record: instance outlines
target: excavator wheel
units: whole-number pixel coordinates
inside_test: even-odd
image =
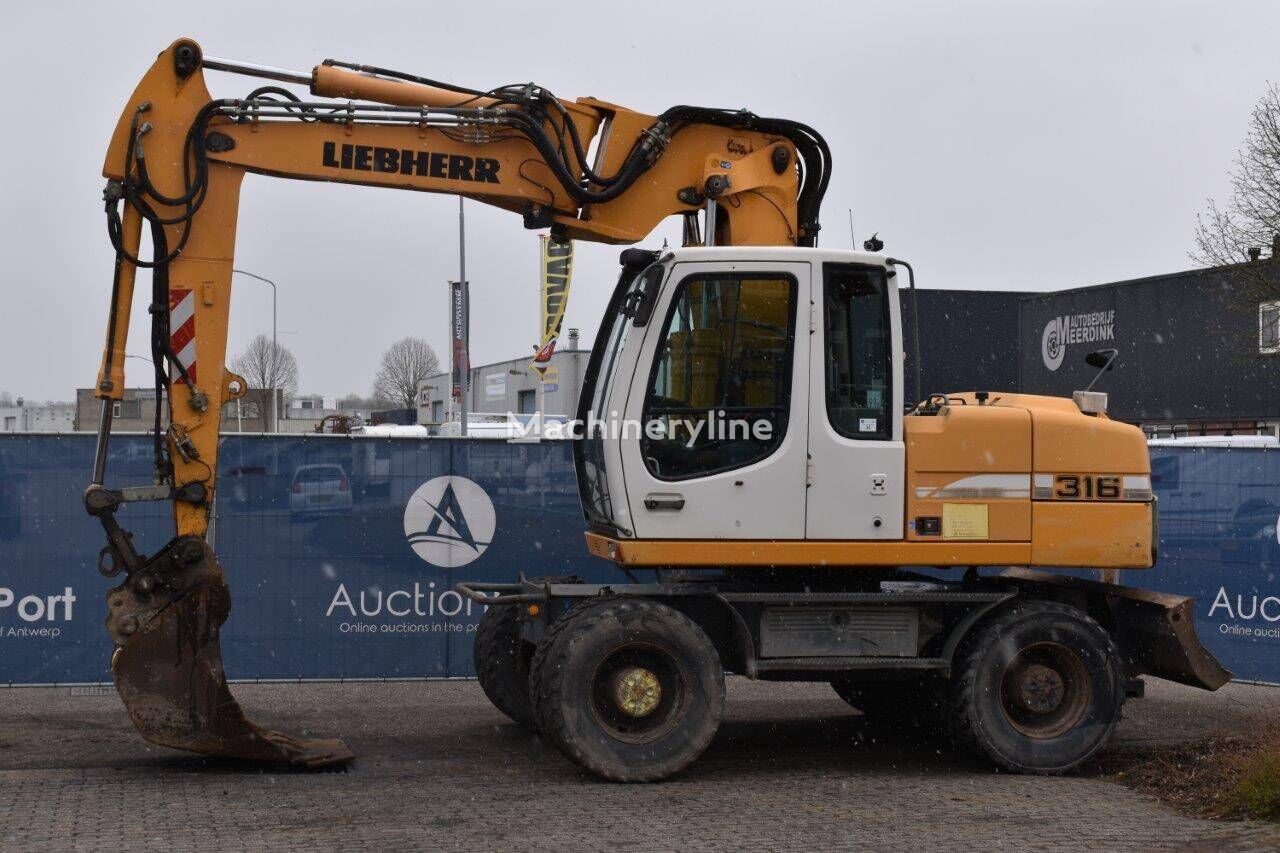
[[[724,675],[716,649],[701,628],[684,614],[658,602],[619,596],[576,608],[557,620],[535,654],[531,684],[541,730],[569,759],[603,779],[621,782],[649,782],[664,779],[686,768],[707,748],[719,726],[725,697]]]
[[[578,613],[601,604],[601,599],[585,598],[576,601],[553,619],[545,634],[536,647],[530,665],[529,686],[530,700],[533,710],[534,726],[537,731],[544,734],[549,731],[541,715],[542,705],[539,700],[538,692],[544,669],[549,659],[549,651],[553,644],[566,627],[574,624],[572,620]]]
[[[1124,668],[1118,649],[1109,634],[1091,616],[1073,607],[1047,601],[1025,600],[1017,602],[984,624],[959,653],[952,677],[948,726],[956,743],[1012,772],[1059,774],[1075,769],[1105,745],[1119,722],[1124,698]]]
[[[479,621],[474,647],[475,665],[478,681],[485,694],[496,708],[513,721],[525,728],[537,731],[529,687],[529,677],[534,647],[521,639],[516,607],[512,605],[489,605]]]
[[[939,679],[925,677],[902,681],[868,681],[845,679],[836,679],[831,682],[833,689],[841,699],[860,712],[876,725],[886,726],[897,730],[927,732],[941,729],[944,718],[947,698],[946,683]]]

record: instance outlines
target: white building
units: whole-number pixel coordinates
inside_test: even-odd
[[[0,407],[0,432],[12,433],[19,432],[54,433],[75,431],[76,405],[71,403],[29,404],[19,397],[15,405]]]
[[[568,338],[569,347],[554,351],[545,381],[530,369],[531,357],[471,367],[467,410],[472,413],[527,414],[538,412],[548,415],[576,416],[578,396],[590,354],[589,350],[578,349],[576,334]],[[445,372],[426,378],[418,387],[417,423],[422,424],[440,424],[451,420],[451,373]]]

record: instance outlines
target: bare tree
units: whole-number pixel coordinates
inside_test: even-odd
[[[12,407],[14,404],[14,399],[10,392],[6,391],[0,391],[0,406],[7,407]]]
[[[1276,255],[1280,232],[1280,85],[1272,83],[1253,109],[1245,140],[1232,169],[1230,198],[1222,205],[1211,199],[1205,212],[1197,216],[1196,249],[1192,254],[1193,260],[1206,266],[1236,265],[1251,260],[1250,249],[1269,251],[1272,260],[1280,260]],[[1280,277],[1270,264],[1250,265],[1238,268],[1239,277],[1247,286],[1247,298],[1266,299],[1280,296]]]
[[[421,338],[407,337],[396,342],[383,353],[380,366],[374,381],[373,391],[375,399],[385,400],[397,407],[411,408],[416,405],[418,387],[427,377],[439,372],[439,359],[428,343]]]
[[[261,334],[251,340],[247,348],[232,360],[232,370],[245,378],[249,389],[242,407],[250,406],[263,425],[263,431],[268,431],[270,417],[272,412],[271,397],[274,389],[278,389],[286,399],[297,392],[298,369],[295,357],[287,348],[273,343],[269,336]]]

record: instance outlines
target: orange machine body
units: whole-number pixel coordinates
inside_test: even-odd
[[[153,743],[205,754],[317,767],[350,762],[353,753],[339,740],[292,737],[253,725],[231,696],[221,658],[220,630],[231,611],[231,591],[207,535],[216,498],[220,410],[248,390],[225,366],[240,186],[246,173],[452,194],[522,214],[526,228],[550,228],[556,238],[627,244],[644,238],[665,217],[683,213],[685,245],[799,248],[725,252],[731,266],[754,255],[788,256],[789,270],[817,257],[818,211],[830,177],[830,151],[819,133],[796,121],[685,105],[651,116],[593,99],[562,101],[538,86],[460,89],[417,76],[330,60],[307,73],[214,59],[184,38],[162,52],[138,85],[119,119],[104,162],[107,225],[116,257],[108,334],[95,391],[102,407],[93,472],[83,503],[108,537],[97,566],[108,577],[128,573],[106,596],[113,679],[135,726]],[[1148,567],[1153,562],[1153,505],[1146,445],[1137,429],[1108,420],[1099,401],[972,393],[931,400],[904,417],[895,391],[893,429],[870,485],[897,526],[875,519],[886,540],[842,538],[848,514],[833,515],[822,540],[649,540],[588,534],[590,552],[629,566],[719,567],[759,590],[759,602],[737,611],[717,586],[674,584],[672,600],[715,595],[737,615],[701,622],[708,630],[725,621],[727,633],[677,656],[712,663],[704,684],[718,683],[724,649],[741,649],[734,673],[827,680],[888,670],[949,670],[954,651],[975,623],[1015,597],[1086,597],[1115,613],[1130,669],[1214,689],[1230,677],[1195,638],[1190,599],[1030,572],[1004,572],[998,586],[975,594],[968,582],[918,599],[883,590],[874,571],[844,572],[845,567],[953,566]],[[113,405],[123,395],[126,340],[138,266],[150,267],[151,348],[160,409],[153,484],[109,489],[106,474]],[[517,634],[491,633],[506,650],[557,636],[548,619],[558,613],[571,638],[581,624],[565,603],[596,598],[613,586],[522,580],[521,584],[459,584],[459,592],[490,609],[520,603]],[[656,585],[630,585],[632,611],[655,623],[638,659],[600,642],[616,669],[597,663],[583,702],[611,691],[622,673],[684,672],[667,641],[699,632],[677,608],[639,610]],[[735,366],[752,406],[776,399],[751,378],[788,365],[769,348],[781,328],[801,338],[794,314],[775,292],[754,287],[738,344],[746,354]],[[825,471],[796,437],[777,478],[797,503],[808,485],[836,486],[808,499],[808,512],[849,509],[851,473]],[[660,252],[626,251],[611,313],[640,322],[654,307]],[[177,535],[153,554],[141,554],[115,514],[130,502],[164,500],[173,503]],[[693,328],[670,339],[693,366],[684,397],[714,407],[709,356],[727,345],[718,332]],[[776,652],[753,640],[746,618],[767,620],[785,610],[803,617],[801,652]],[[213,100],[205,84],[203,67],[307,87],[312,101],[277,85],[259,85],[243,98]],[[478,672],[507,667],[515,697],[543,696],[533,716],[555,713],[544,686],[527,691],[522,655],[483,653],[478,644]],[[681,741],[702,724],[654,712],[652,729]],[[790,574],[788,583],[755,585],[750,567],[835,569]],[[942,635],[933,604],[950,612],[963,605],[938,658],[924,646]],[[628,761],[669,747],[657,740],[636,740]],[[818,393],[804,403],[810,423],[827,416]],[[900,344],[898,317],[892,312],[885,344]],[[603,370],[597,358],[586,375],[619,375],[619,362]],[[863,620],[884,602],[891,621]],[[1054,618],[1084,636],[1099,629]],[[149,258],[138,254],[145,226],[151,239]],[[657,509],[681,509],[681,501],[654,501]],[[885,656],[877,637],[900,650]],[[507,631],[504,615],[485,624]],[[698,536],[726,529],[695,526]],[[772,330],[757,339],[752,322]],[[837,592],[813,591],[814,579]],[[632,353],[647,339],[631,335]]]
[[[1138,428],[1083,411],[1070,399],[1003,393],[980,405],[974,393],[953,395],[934,414],[910,414],[903,419],[906,454],[906,536],[900,541],[816,540],[633,540],[588,533],[588,545],[594,555],[632,566],[963,566],[998,565],[1119,569],[1149,568],[1154,562],[1154,505],[1151,498],[1149,459],[1144,438]]]

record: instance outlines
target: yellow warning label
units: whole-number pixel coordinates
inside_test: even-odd
[[[942,513],[942,534],[944,539],[984,540],[989,538],[988,504],[972,504],[944,503]]]

